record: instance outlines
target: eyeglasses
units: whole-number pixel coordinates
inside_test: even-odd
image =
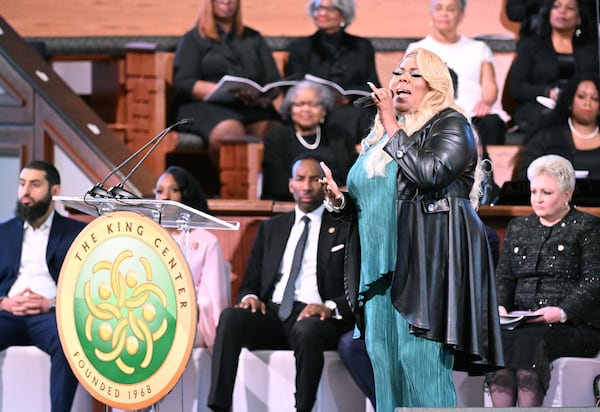
[[[317,14],[322,11],[323,11],[329,14],[332,14],[336,12],[340,12],[340,9],[334,6],[325,6],[321,5],[319,6],[314,8],[313,10],[313,14]]]
[[[321,102],[313,101],[302,101],[298,102],[293,102],[292,105],[293,107],[297,107],[297,108],[305,106],[307,106],[310,108],[316,108],[322,106],[322,104]]]
[[[420,72],[420,71],[415,70],[408,72],[409,76],[410,76],[414,78],[422,78],[423,76]],[[393,75],[400,76],[404,75],[407,72],[403,70],[397,70],[392,72]]]

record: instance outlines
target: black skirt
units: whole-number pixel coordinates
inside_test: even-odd
[[[550,324],[542,323],[530,323],[521,325],[513,330],[502,330],[502,341],[506,368],[517,369],[533,369],[538,373],[545,389],[547,389],[550,377],[550,363],[554,360],[561,357],[595,357],[600,350],[600,330],[584,325],[574,325],[570,323],[563,324],[559,323]]]
[[[280,120],[280,116],[271,104],[267,107],[249,106],[239,103],[227,105],[198,101],[182,104],[177,110],[176,119],[193,118],[194,122],[188,125],[180,126],[177,130],[181,132],[193,133],[202,137],[208,143],[207,139],[214,127],[222,121],[230,119],[237,120],[245,124],[249,124],[260,121],[267,120]]]

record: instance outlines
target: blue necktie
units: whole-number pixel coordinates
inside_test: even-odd
[[[295,287],[295,282],[300,271],[303,256],[308,234],[310,220],[307,216],[303,216],[301,221],[305,223],[305,226],[296,246],[294,253],[289,276],[284,292],[281,304],[278,313],[281,320],[284,321],[291,315],[294,301]]]

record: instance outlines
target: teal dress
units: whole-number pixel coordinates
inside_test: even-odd
[[[359,304],[364,305],[365,331],[365,342],[374,370],[377,411],[390,412],[397,407],[453,407],[456,403],[454,387],[452,381],[453,352],[441,343],[410,335],[408,323],[391,304],[390,285],[396,263],[397,247],[396,175],[398,167],[396,162],[391,161],[386,165],[385,176],[368,177],[365,168],[365,160],[375,152],[373,148],[383,145],[389,140],[385,137],[359,157],[349,172],[347,181],[348,191],[356,206],[361,249],[360,288]]]

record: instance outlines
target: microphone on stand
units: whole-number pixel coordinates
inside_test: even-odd
[[[373,93],[369,95],[361,97],[355,100],[353,103],[354,106],[363,108],[367,108],[372,106],[376,104],[373,102],[372,98],[374,95]],[[392,94],[392,99],[394,96],[394,91],[390,89],[390,91]]]
[[[114,198],[118,199],[125,198],[138,199],[138,196],[124,189],[123,190],[123,185],[140,166],[145,160],[155,149],[169,132],[175,127],[180,125],[193,123],[194,119],[183,119],[169,126],[160,132],[117,166],[100,182],[93,186],[86,194],[96,198]],[[131,161],[150,145],[153,145],[140,160],[131,170],[121,183],[107,190],[104,186],[107,180],[121,169],[125,165]]]

